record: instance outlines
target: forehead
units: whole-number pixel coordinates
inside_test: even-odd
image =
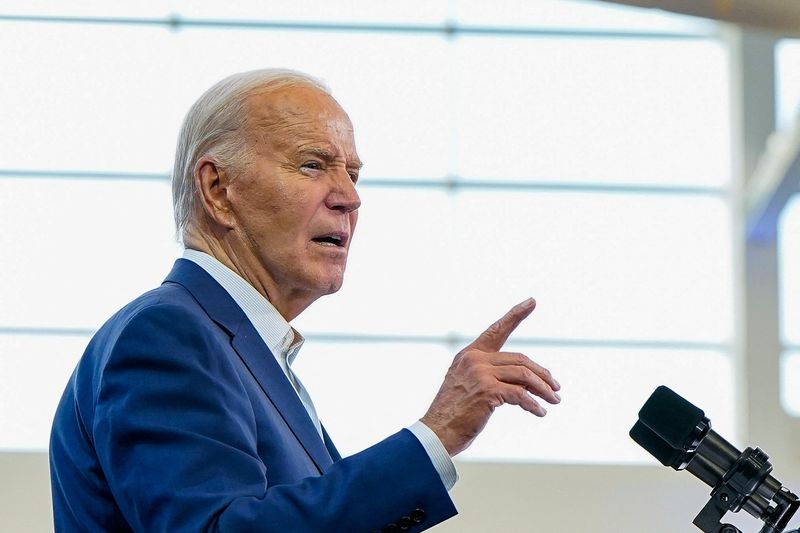
[[[346,113],[332,97],[315,87],[300,85],[269,91],[256,92],[249,97],[247,103],[249,108],[250,126],[259,140],[269,142],[273,147],[282,149],[310,143],[322,143],[331,148],[343,151],[350,157],[355,157],[355,147],[352,123]]]

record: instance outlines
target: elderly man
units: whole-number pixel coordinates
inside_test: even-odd
[[[358,454],[342,459],[318,419],[310,398],[290,366],[304,340],[288,323],[317,299],[340,289],[360,203],[356,187],[360,166],[349,117],[318,81],[292,71],[264,70],[231,76],[207,91],[189,111],[180,134],[173,177],[175,216],[186,250],[162,285],[121,309],[96,333],[70,380],[55,416],[50,449],[55,526],[57,531],[342,531],[421,531],[452,516],[456,511],[447,493],[457,478],[450,458],[465,449],[484,427],[495,407],[510,402],[540,417],[546,413],[533,396],[557,404],[559,386],[548,371],[521,354],[500,351],[509,334],[534,309],[533,299],[517,305],[457,355],[430,409],[419,421]]]

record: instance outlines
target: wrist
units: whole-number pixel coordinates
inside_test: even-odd
[[[436,420],[435,418],[425,414],[420,420],[420,422],[429,428],[436,436],[442,444],[450,457],[453,457],[462,450],[459,449],[453,437],[452,432],[448,431],[444,425]]]

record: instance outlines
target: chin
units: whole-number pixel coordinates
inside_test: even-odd
[[[343,284],[341,279],[340,279],[333,282],[328,286],[326,291],[323,293],[326,295],[334,294],[334,293],[338,292],[342,285]]]
[[[320,283],[319,284],[320,288],[326,295],[335,293],[342,287],[344,276],[344,268],[338,268],[336,269],[326,271],[319,279]]]
[[[305,274],[302,278],[298,280],[301,285],[304,286],[306,291],[315,295],[315,299],[327,295],[336,293],[343,286],[344,268],[331,268],[330,265],[325,265],[325,268],[320,268],[313,270],[306,270]]]
[[[317,278],[311,283],[306,284],[307,290],[308,292],[316,295],[315,300],[323,296],[334,294],[342,287],[344,281],[340,278],[332,279],[321,279]]]

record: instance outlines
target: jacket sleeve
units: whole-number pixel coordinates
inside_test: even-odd
[[[271,485],[267,468],[258,455],[255,414],[242,380],[229,357],[220,357],[230,346],[223,346],[219,332],[213,332],[204,318],[176,304],[161,304],[138,310],[117,332],[107,346],[97,379],[91,434],[105,477],[124,516],[134,530],[145,532],[174,531],[293,532],[374,531],[396,523],[399,531],[420,531],[452,516],[456,511],[431,462],[418,440],[405,429],[366,450],[337,462],[321,476],[305,478],[294,484]]]

